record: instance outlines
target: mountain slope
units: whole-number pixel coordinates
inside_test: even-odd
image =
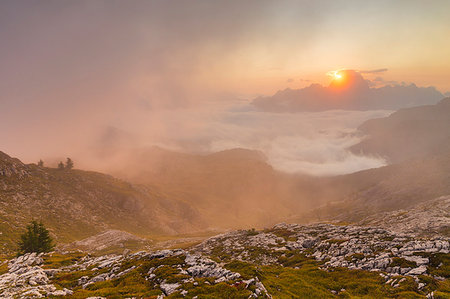
[[[33,164],[27,165],[0,152],[0,238],[1,246],[11,247],[26,223],[33,218],[43,220],[53,233],[59,242],[65,242],[80,239],[108,229],[118,229],[142,235],[155,234],[169,234],[197,230],[205,226],[198,213],[183,201],[171,199],[147,187],[135,186],[107,175],[98,173],[78,170],[61,170],[37,166]]]
[[[263,227],[288,219],[293,219],[297,222],[303,222],[332,219],[338,216],[349,221],[358,221],[371,213],[391,211],[410,207],[415,204],[450,194],[450,156],[446,154],[423,157],[375,169],[366,170],[351,174],[332,177],[313,177],[281,173],[273,169],[265,160],[261,153],[255,151],[236,149],[205,155],[199,155],[173,152],[159,148],[153,148],[135,155],[129,160],[128,167],[116,171],[132,182],[148,185],[174,197],[182,199],[194,207],[203,215],[210,226],[222,228]],[[308,213],[312,208],[314,213]]]
[[[445,98],[435,105],[421,106],[397,111],[385,118],[368,120],[358,128],[368,138],[351,148],[353,152],[359,154],[380,155],[392,162],[400,162],[411,158],[440,153],[446,153],[450,152],[450,98]]]
[[[297,176],[288,175],[274,170],[266,161],[264,155],[257,151],[238,149],[229,150],[205,155],[180,153],[155,147],[135,153],[130,157],[124,168],[111,171],[117,175],[122,175],[124,179],[137,183],[147,185],[184,200],[197,209],[205,218],[212,227],[227,228],[238,228],[273,224],[305,206],[312,207],[302,188],[297,189],[298,181]]]

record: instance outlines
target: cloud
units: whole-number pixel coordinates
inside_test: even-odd
[[[388,69],[386,68],[380,68],[382,69],[368,70],[359,70],[358,72],[362,74],[366,74],[383,73],[388,71]]]
[[[272,96],[260,97],[253,100],[253,105],[262,111],[281,112],[318,111],[323,111],[335,109],[358,110],[375,110],[380,109],[395,110],[403,108],[428,104],[435,104],[445,96],[433,87],[418,87],[414,84],[406,85],[399,85],[394,82],[385,82],[381,77],[377,77],[374,81],[367,80],[361,75],[361,71],[347,70],[336,71],[338,77],[334,78],[328,87],[317,84],[313,84],[307,87],[300,89],[287,89],[279,91]],[[366,73],[377,73],[385,71],[385,69],[363,71]],[[370,87],[384,82],[384,86],[375,88]]]
[[[148,124],[144,129],[141,125],[133,126],[123,124],[121,129],[110,127],[98,131],[100,138],[94,139],[99,155],[92,158],[91,165],[97,163],[97,167],[107,169],[123,156],[131,153],[136,149],[156,145],[176,151],[198,153],[207,153],[236,148],[256,149],[267,155],[268,161],[275,169],[285,172],[323,176],[349,173],[365,169],[383,166],[386,162],[382,158],[352,154],[347,148],[361,141],[361,136],[355,133],[355,128],[367,119],[385,116],[392,111],[330,111],[313,113],[287,114],[260,112],[240,103],[228,106],[209,106],[204,108],[157,111],[148,111],[135,116],[137,123]],[[135,133],[131,139],[127,131]],[[115,144],[110,138],[114,136]]]

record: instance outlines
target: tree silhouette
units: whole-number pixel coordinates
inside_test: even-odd
[[[73,168],[74,164],[72,160],[73,159],[67,158],[65,168],[70,170],[71,169]]]
[[[37,164],[39,167],[43,167],[44,165],[44,163],[42,159],[40,159]]]
[[[54,247],[53,241],[49,234],[49,232],[40,221],[39,223],[34,220],[29,224],[27,225],[27,229],[25,233],[21,235],[21,239],[18,243],[19,248],[18,253],[21,254],[33,252],[39,253],[42,252],[47,252],[51,251]]]
[[[58,165],[58,169],[63,170],[65,167],[63,162],[61,160]]]

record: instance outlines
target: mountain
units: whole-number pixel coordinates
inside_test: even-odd
[[[299,212],[300,216],[292,218],[289,222],[322,221],[337,221],[345,223],[356,223],[369,216],[378,217],[380,213],[391,212],[403,209],[408,209],[420,204],[425,204],[434,199],[443,196],[450,195],[450,155],[442,154],[414,159],[374,169],[370,169],[346,175],[320,179],[322,188],[328,191],[328,201],[322,200],[325,204],[318,204],[317,207],[305,213]]]
[[[384,156],[392,164],[379,168],[366,170],[350,174],[321,179],[324,190],[333,190],[329,195],[329,202],[315,209],[307,215],[303,214],[292,221],[297,221],[306,217],[311,220],[338,220],[344,222],[357,222],[372,214],[381,219],[385,213],[394,212],[398,210],[409,209],[421,204],[426,205],[436,198],[450,194],[450,98],[445,98],[435,105],[422,106],[400,110],[387,117],[367,121],[358,129],[367,136],[365,140],[349,149],[358,154]]]
[[[417,157],[450,152],[450,98],[446,98],[434,105],[422,106],[399,110],[384,118],[368,120],[358,128],[361,133],[368,137],[364,140],[351,148],[354,153],[368,155],[378,155],[386,158],[392,163],[398,162]]]
[[[44,167],[39,167],[33,164],[26,165],[19,160],[0,152],[0,242],[2,250],[6,248],[11,249],[19,234],[24,230],[24,226],[32,219],[41,219],[55,237],[58,243],[78,240],[109,229],[117,229],[144,236],[151,234],[170,234],[196,231],[205,228],[205,224],[197,211],[181,200],[170,198],[150,188],[131,184],[104,174],[73,169],[62,170]]]
[[[417,204],[442,196],[450,194],[450,157],[447,152],[428,155],[379,168],[361,171],[351,174],[329,177],[314,177],[283,173],[275,170],[267,163],[263,154],[257,151],[235,149],[209,154],[196,154],[180,153],[154,147],[132,154],[125,167],[111,172],[129,181],[148,186],[172,197],[181,199],[197,210],[211,227],[221,229],[251,227],[264,227],[288,219],[300,223],[338,219],[353,222],[358,221],[371,214],[406,209]],[[392,134],[397,134],[393,129]]]
[[[397,110],[403,108],[429,104],[434,104],[445,96],[433,87],[418,87],[413,84],[407,86],[403,85],[388,85],[380,87],[373,87],[373,82],[366,80],[359,72],[352,70],[340,70],[337,75],[331,82],[329,86],[323,86],[319,84],[313,84],[307,87],[299,89],[292,89],[288,88],[277,92],[271,96],[262,96],[257,98],[252,101],[253,106],[260,110],[270,112],[294,112],[317,111],[333,110],[337,109],[346,110]]]
[[[212,227],[222,228],[259,227],[276,223],[299,210],[312,207],[314,203],[308,200],[310,178],[303,179],[299,176],[284,174],[273,169],[267,162],[265,157],[261,152],[243,149],[233,149],[210,154],[192,154],[175,152],[156,147],[150,149],[134,152],[128,159],[125,167],[110,171],[114,174],[132,182],[156,188],[165,194],[182,199],[201,213]]]

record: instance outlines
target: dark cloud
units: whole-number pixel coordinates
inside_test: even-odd
[[[278,92],[272,96],[256,98],[253,102],[254,106],[263,111],[282,112],[321,111],[336,109],[351,110],[395,110],[403,108],[428,104],[434,104],[444,97],[443,94],[438,91],[433,87],[418,87],[414,84],[406,85],[387,85],[376,88],[371,87],[373,82],[363,78],[360,72],[352,70],[340,70],[339,74],[341,78],[333,79],[328,88],[319,84],[313,84],[308,87],[300,89],[286,89]],[[380,77],[375,80],[385,83]]]

